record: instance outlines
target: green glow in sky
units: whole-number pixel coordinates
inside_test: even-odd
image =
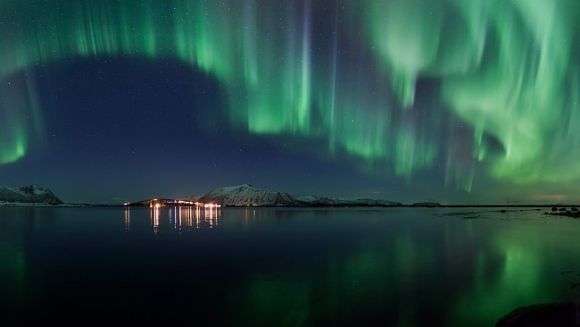
[[[232,126],[257,134],[291,135],[325,141],[328,154],[348,154],[365,165],[371,163],[384,173],[402,176],[408,179],[422,170],[439,169],[445,173],[445,182],[467,190],[472,190],[475,172],[518,183],[577,181],[580,177],[580,134],[575,129],[580,123],[580,79],[578,22],[580,14],[578,0],[442,0],[328,1],[298,1],[284,2],[260,0],[233,1],[81,0],[27,1],[1,1],[0,76],[7,101],[0,102],[0,165],[25,157],[32,140],[40,138],[39,110],[28,84],[14,91],[4,85],[11,76],[34,65],[81,57],[141,56],[153,59],[176,58],[216,77],[228,95],[228,114]]]

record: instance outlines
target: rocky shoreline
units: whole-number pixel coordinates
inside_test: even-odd
[[[556,207],[552,207],[550,212],[546,212],[545,215],[561,216],[575,218],[580,218],[580,211],[578,208],[574,207],[559,207],[561,208]]]

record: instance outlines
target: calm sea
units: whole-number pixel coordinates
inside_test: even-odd
[[[578,301],[580,297],[580,220],[544,216],[543,211],[527,209],[503,213],[490,209],[422,209],[400,208],[376,209],[222,209],[208,211],[182,208],[140,209],[108,208],[5,208],[0,208],[0,321],[13,323],[40,322],[63,322],[125,324],[156,323],[188,325],[277,326],[383,326],[490,326],[499,318],[518,306],[559,301]]]

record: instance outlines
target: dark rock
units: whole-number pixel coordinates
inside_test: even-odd
[[[578,211],[559,211],[561,212],[551,213],[550,214],[550,215],[557,216],[561,216],[575,218],[580,218],[580,212]]]
[[[571,326],[569,327],[577,326],[576,321],[576,315],[577,307],[572,303],[551,303],[547,304],[538,304],[516,309],[499,320],[496,325],[498,327],[521,327],[519,326],[554,327],[559,326],[564,327]]]

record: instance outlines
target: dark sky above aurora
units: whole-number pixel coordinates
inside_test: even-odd
[[[44,184],[68,201],[114,202],[157,196],[196,196],[214,187],[249,182],[262,187],[302,194],[378,197],[402,201],[436,200],[444,202],[503,203],[508,199],[525,202],[580,202],[580,0],[507,0],[299,0],[293,1],[251,0],[209,1],[195,0],[0,0],[0,185]]]

